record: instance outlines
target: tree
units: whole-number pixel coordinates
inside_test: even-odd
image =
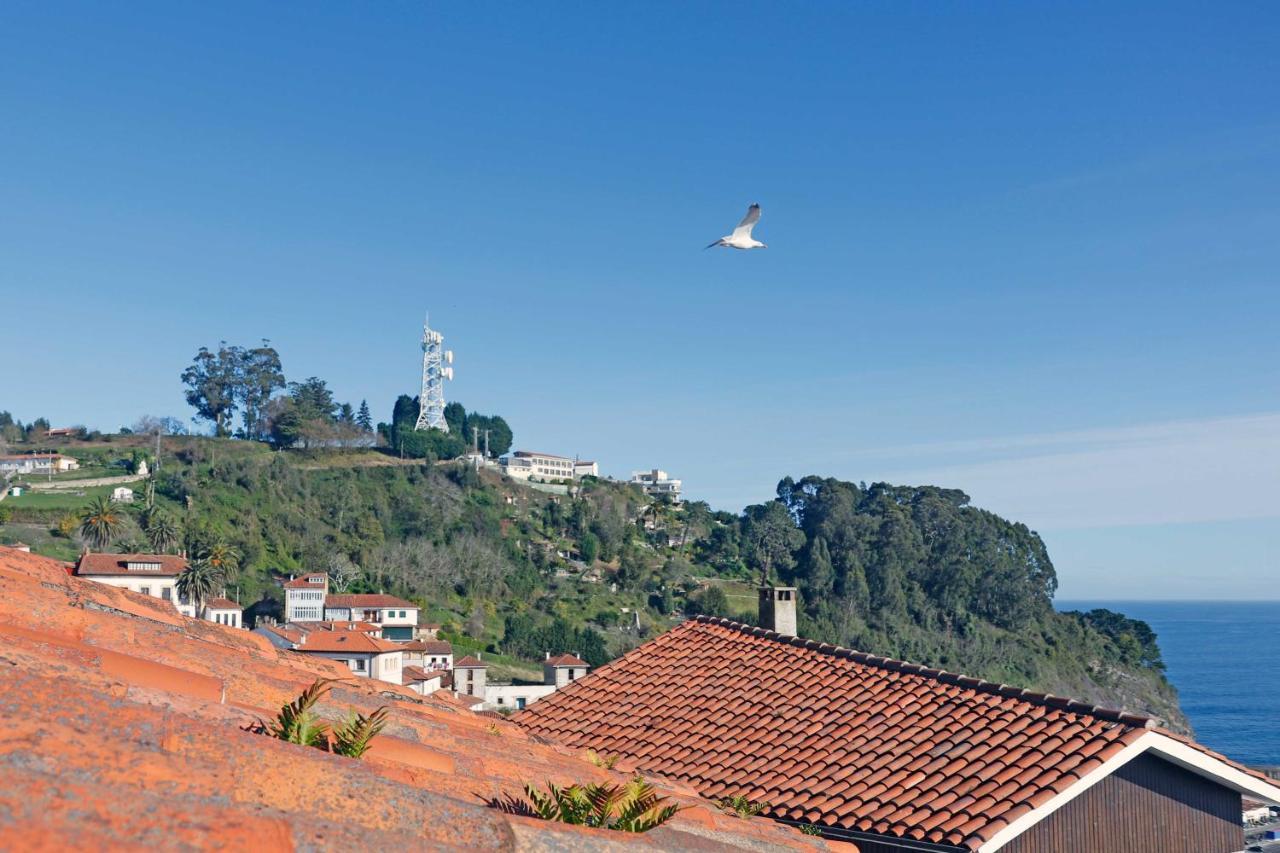
[[[369,408],[366,400],[362,400],[356,418],[356,423],[364,432],[368,433],[373,431],[373,425]]]
[[[339,408],[337,419],[339,423],[350,425],[356,425],[356,414],[354,409],[350,403],[343,402]]]
[[[218,590],[224,579],[219,569],[203,557],[190,562],[178,575],[175,584],[181,599],[189,602],[193,605],[197,619],[201,617],[205,603]]]
[[[581,560],[588,566],[593,565],[598,557],[600,546],[599,538],[591,532],[587,532],[581,539],[579,548]]]
[[[745,511],[743,533],[748,558],[760,572],[762,586],[769,586],[775,570],[786,571],[794,566],[794,551],[803,545],[805,540],[804,534],[797,528],[786,506],[781,501],[772,501],[766,504],[748,507]]]
[[[90,547],[99,551],[105,550],[124,526],[124,513],[104,496],[99,496],[82,511],[80,518],[80,533]]]
[[[355,582],[361,578],[363,572],[345,554],[337,553],[332,555],[327,566],[327,572],[334,591],[340,594],[347,593]]]
[[[221,539],[217,539],[208,546],[201,552],[199,560],[209,565],[222,580],[233,579],[238,575],[240,556],[238,550]]]
[[[240,379],[236,395],[242,407],[243,431],[245,438],[261,440],[267,437],[268,428],[267,417],[267,405],[275,391],[286,386],[279,353],[264,338],[259,346],[241,352]]]
[[[224,340],[215,353],[202,346],[190,365],[181,375],[181,380],[187,386],[186,401],[196,409],[198,419],[212,421],[216,436],[230,436],[231,419],[236,409],[241,386],[242,350],[238,347],[229,347]]]
[[[483,606],[478,600],[473,606],[470,615],[467,620],[464,627],[465,632],[470,636],[474,638],[479,638],[483,636],[485,625],[485,611]]]
[[[145,534],[154,553],[164,554],[170,551],[177,545],[181,538],[180,530],[172,518],[167,512],[157,509],[148,513]]]
[[[301,416],[305,420],[315,420],[334,421],[336,405],[332,394],[324,380],[313,376],[300,383],[289,383],[289,393],[297,405]]]

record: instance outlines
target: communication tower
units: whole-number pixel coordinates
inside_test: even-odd
[[[443,336],[429,327],[429,317],[424,323],[422,346],[424,352],[419,414],[414,430],[437,429],[447,433],[450,429],[444,416],[445,401],[443,388],[445,380],[453,380],[453,351],[443,350]]]

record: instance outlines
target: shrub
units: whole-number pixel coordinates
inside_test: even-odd
[[[315,714],[314,707],[337,679],[319,679],[304,690],[297,698],[282,707],[273,720],[261,720],[249,730],[291,743],[307,746],[358,759],[366,752],[373,738],[380,733],[387,723],[387,708],[381,707],[368,716],[352,711],[340,726],[333,730]]]
[[[769,803],[755,803],[740,794],[736,796],[723,798],[718,802],[718,806],[724,811],[733,813],[740,818],[749,818],[757,815],[769,808]]]
[[[611,785],[600,783],[582,784],[560,787],[548,782],[546,793],[529,783],[525,784],[525,798],[521,799],[508,795],[505,801],[491,803],[496,807],[508,812],[564,823],[629,832],[644,832],[666,823],[681,810],[682,806],[666,803],[666,798],[658,796],[652,785],[637,776],[625,784]]]

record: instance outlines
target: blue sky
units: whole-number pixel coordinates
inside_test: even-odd
[[[451,398],[508,417],[520,446],[598,459],[608,474],[659,465],[685,480],[688,494],[728,509],[768,498],[783,474],[925,482],[967,489],[977,503],[1029,523],[1047,538],[1065,598],[1276,597],[1280,560],[1280,109],[1280,9],[1271,4],[1074,4],[1068,12],[1037,4],[646,4],[642,5],[208,4],[10,5],[0,20],[0,409],[111,429],[147,413],[189,416],[177,377],[199,345],[272,339],[290,377],[324,376],[342,399],[366,399],[383,420],[396,394],[416,390],[421,316],[427,308],[458,356]],[[701,251],[759,200],[764,252]]]

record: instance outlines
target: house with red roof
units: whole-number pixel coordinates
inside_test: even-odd
[[[365,632],[350,628],[343,630],[318,630],[302,633],[301,641],[292,645],[292,651],[336,661],[344,664],[354,674],[400,685],[403,666],[402,650],[400,644],[374,637]]]
[[[324,610],[325,599],[328,593],[328,578],[326,573],[309,573],[296,577],[292,577],[283,584],[285,595],[285,604],[284,613],[286,622],[317,622],[325,619]]]
[[[197,616],[195,604],[177,591],[177,579],[189,562],[184,556],[165,554],[145,554],[141,553],[119,554],[97,553],[85,551],[76,562],[73,572],[76,577],[128,590],[168,602],[181,614],[193,618]],[[243,627],[242,609],[240,605],[226,598],[225,594],[205,602],[200,618],[234,627]]]
[[[346,620],[370,622],[381,626],[383,639],[405,641],[414,640],[419,618],[420,609],[417,605],[392,595],[378,594],[327,594],[324,603],[324,618],[328,620]]]
[[[864,853],[923,851],[942,853],[1227,853],[1242,849],[1241,796],[1269,804],[1280,803],[1277,782],[1168,730],[1148,717],[969,677],[711,617],[696,617],[543,699],[513,718],[531,734],[627,760],[643,772],[687,783],[708,799],[743,797],[778,822],[808,826],[826,838],[854,841]],[[794,619],[792,599],[761,590],[777,620]]]

